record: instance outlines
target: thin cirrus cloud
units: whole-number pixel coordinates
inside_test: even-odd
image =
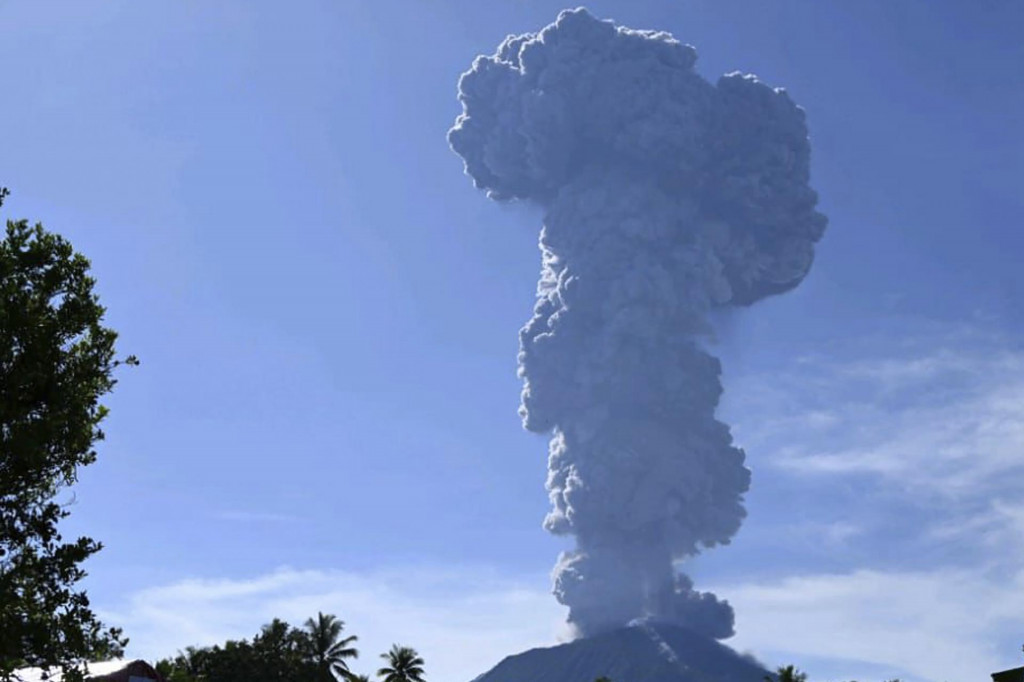
[[[846,521],[814,526],[822,537],[859,545],[860,553],[848,555],[850,565],[837,570],[793,563],[767,581],[715,585],[736,608],[738,637],[730,643],[774,660],[807,661],[812,677],[877,678],[879,672],[917,680],[979,680],[999,669],[1016,665],[1016,648],[1005,641],[1023,613],[1024,504],[1020,499],[1024,470],[1024,349],[1003,335],[963,326],[916,336],[858,341],[798,362],[769,376],[746,377],[731,409],[742,415],[737,428],[741,441],[773,474],[804,490],[841,493]],[[810,530],[797,523],[779,544],[795,543],[796,529]],[[897,521],[907,538],[893,541]],[[862,497],[848,497],[855,482]],[[831,510],[809,509],[812,517]]]
[[[770,463],[797,475],[843,476],[864,474],[876,477],[883,484],[895,484],[926,494],[964,500],[1007,488],[1008,477],[1020,483],[1024,478],[1024,351],[998,336],[973,330],[948,330],[937,338],[904,341],[891,355],[840,359],[824,356],[805,358],[794,367],[761,381],[754,377],[754,390],[734,392],[747,398],[734,409],[754,415],[738,427],[749,450],[770,453]]]
[[[715,591],[726,595],[737,610],[737,637],[729,643],[736,648],[752,650],[771,660],[794,661],[814,679],[880,679],[879,674],[906,679],[963,682],[987,679],[991,672],[1016,665],[1013,649],[1000,647],[1001,635],[1018,622],[1024,606],[1024,571],[1006,579],[974,571],[940,570],[887,573],[873,570],[859,570],[848,573],[795,576],[767,584],[715,585]]]

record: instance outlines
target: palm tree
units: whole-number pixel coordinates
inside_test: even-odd
[[[806,682],[808,676],[793,665],[779,666],[776,671],[775,680],[770,675],[764,677],[765,682]]]
[[[382,682],[424,682],[424,661],[413,648],[401,646],[394,644],[389,652],[380,656],[388,662],[388,667],[382,667],[377,671],[377,675],[384,678]]]
[[[339,639],[345,623],[332,615],[318,612],[317,620],[309,619],[304,623],[308,637],[309,656],[312,662],[316,666],[318,682],[335,682],[339,677],[347,680],[351,675],[346,659],[358,657],[358,650],[350,645],[358,639],[355,635]]]

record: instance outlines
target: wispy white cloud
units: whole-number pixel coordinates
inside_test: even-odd
[[[965,498],[1005,485],[1008,475],[1024,483],[1024,351],[998,337],[952,331],[941,337],[906,342],[892,348],[892,354],[805,358],[788,369],[765,376],[748,378],[745,386],[734,392],[734,413],[753,416],[737,419],[737,432],[750,448],[766,455],[764,461],[798,474],[835,475],[868,474],[903,488],[951,498]]]
[[[861,551],[844,555],[858,562],[839,574],[814,566],[786,566],[770,582],[740,582],[713,587],[736,606],[738,636],[733,644],[771,660],[807,662],[813,679],[880,679],[880,672],[924,680],[959,682],[987,679],[990,672],[1019,664],[1017,648],[1006,646],[1006,636],[1024,623],[1024,469],[1024,347],[1008,338],[964,327],[932,331],[926,336],[856,340],[764,375],[743,377],[730,385],[729,419],[735,422],[738,440],[792,487],[849,495],[852,489],[872,496],[865,504],[844,508],[846,520],[836,523],[794,522],[790,534],[778,536],[780,552],[814,533],[828,545],[830,526],[836,526],[831,543],[858,543]],[[889,525],[908,522],[906,513],[921,527],[902,527],[914,544],[905,556],[896,556]],[[833,517],[834,509],[804,509],[805,515]]]
[[[865,532],[864,526],[848,521],[824,522],[805,521],[792,524],[786,528],[789,542],[805,542],[823,546],[827,548],[837,548],[845,545]]]
[[[947,682],[976,682],[987,679],[991,672],[1018,665],[1014,651],[998,647],[1009,626],[1018,626],[1024,607],[1024,573],[1008,576],[975,571],[946,570],[889,573],[863,570],[845,574],[793,576],[773,583],[721,585],[714,588],[736,607],[738,636],[730,643],[737,648],[753,650],[768,660],[791,661],[810,672],[812,679],[877,679],[879,667],[893,676]]]
[[[999,562],[1005,565],[1024,566],[1024,500],[1013,502],[1003,499],[993,499],[985,506],[927,529],[926,538],[934,542],[973,547],[979,559]]]
[[[359,659],[352,664],[353,670],[371,673],[380,665],[377,656],[396,642],[414,647],[426,658],[429,679],[439,682],[465,682],[493,666],[507,654],[555,643],[564,615],[546,588],[545,580],[535,585],[500,577],[487,569],[411,570],[361,573],[283,568],[269,574],[245,579],[204,579],[184,580],[130,594],[122,603],[102,614],[108,622],[117,622],[131,637],[128,655],[152,659],[169,656],[189,645],[211,645],[232,638],[251,638],[262,625],[277,616],[297,626],[319,611],[333,613],[346,622],[346,632],[358,635]]]

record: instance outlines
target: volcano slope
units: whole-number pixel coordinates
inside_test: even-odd
[[[698,635],[687,629],[663,623],[641,622],[603,634],[551,647],[534,649],[507,657],[489,671],[475,678],[472,682],[592,682],[603,675],[615,682],[762,682],[769,672],[753,658],[742,655],[712,639]]]

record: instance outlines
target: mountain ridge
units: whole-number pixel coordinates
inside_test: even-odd
[[[740,654],[718,642],[698,635],[684,628],[668,624],[642,621],[607,633],[550,647],[536,648],[506,657],[493,668],[475,678],[470,682],[592,682],[603,675],[615,682],[761,682],[770,672],[752,657]]]

